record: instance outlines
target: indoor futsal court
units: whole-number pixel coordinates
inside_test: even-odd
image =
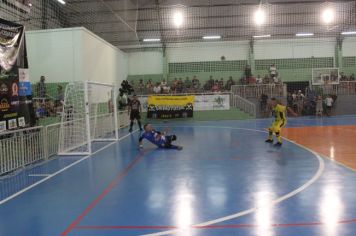
[[[157,236],[162,235],[195,236],[356,236],[356,2],[351,0],[115,0],[0,0],[0,236]]]

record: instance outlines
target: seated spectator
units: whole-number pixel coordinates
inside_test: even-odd
[[[178,82],[177,83],[176,92],[178,93],[182,93],[183,91],[183,83],[182,78],[179,78]]]
[[[176,90],[178,82],[177,78],[173,78],[175,79],[172,81],[170,88],[171,86],[171,91],[174,93],[176,93]]]
[[[269,84],[270,83],[270,79],[268,75],[265,75],[263,79],[263,84]]]
[[[231,90],[231,86],[234,85],[235,85],[235,83],[232,77],[233,76],[230,76],[228,82],[227,80],[225,88],[228,92],[229,91]]]
[[[252,76],[252,72],[251,67],[250,65],[246,65],[245,68],[245,76],[247,79],[251,77]]]
[[[263,82],[263,80],[261,76],[259,74],[256,79],[256,83],[258,84],[262,84]]]
[[[214,92],[219,92],[220,91],[219,86],[218,80],[217,79],[212,87],[211,91]]]
[[[252,76],[248,78],[248,84],[253,84],[251,85],[256,84],[256,78],[253,76]]]
[[[163,88],[163,87],[167,86],[167,83],[165,79],[163,79],[161,83],[161,87]]]
[[[354,81],[355,79],[355,74],[354,73],[350,76],[349,80],[351,81]]]
[[[221,91],[223,91],[224,87],[224,80],[222,77],[218,83],[219,87],[220,92]]]
[[[138,93],[140,94],[144,94],[144,91],[145,87],[144,83],[142,79],[139,80],[138,88],[136,89],[138,89]]]
[[[185,92],[190,92],[192,85],[192,83],[190,79],[189,80],[189,76],[188,78],[187,76],[184,82]]]
[[[274,79],[275,76],[276,78],[278,74],[276,65],[274,64],[272,64],[269,69],[269,72],[272,79]]]
[[[153,91],[153,86],[152,81],[150,78],[146,84],[146,90],[148,94],[152,93]]]
[[[194,76],[192,80],[192,84],[193,92],[196,93],[197,93],[200,87],[200,83],[196,76]]]
[[[162,87],[161,89],[160,83],[156,83],[156,84],[153,88],[153,92],[156,94],[160,94],[162,91]]]

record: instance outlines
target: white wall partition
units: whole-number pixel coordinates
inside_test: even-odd
[[[115,84],[120,82],[127,77],[127,61],[125,53],[115,47],[91,32],[84,28],[74,28],[47,30],[30,31],[26,32],[27,46],[30,70],[30,78],[32,82],[37,82],[42,74],[47,77],[47,82],[62,82],[85,81],[99,81],[105,83]]]
[[[163,72],[163,53],[160,51],[144,51],[142,52],[134,52],[128,53],[128,70],[130,75],[137,75],[158,74],[162,74]]]
[[[261,59],[277,59],[300,58],[323,57],[334,57],[336,40],[333,38],[326,38],[322,39],[320,38],[316,39],[310,38],[305,39],[295,39],[273,40],[255,40],[254,47],[254,54],[256,60]]]

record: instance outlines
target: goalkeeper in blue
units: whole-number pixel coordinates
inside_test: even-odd
[[[151,124],[145,124],[144,127],[144,131],[141,135],[139,139],[139,147],[143,149],[143,139],[145,139],[157,146],[157,147],[167,149],[172,149],[181,150],[184,148],[181,146],[173,145],[172,142],[176,140],[178,140],[177,139],[176,135],[167,135],[165,134],[167,133],[154,130]]]

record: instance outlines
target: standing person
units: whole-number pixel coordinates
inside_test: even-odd
[[[45,99],[45,98],[47,94],[45,82],[45,76],[41,76],[40,79],[40,81],[38,85],[38,95],[41,99]]]
[[[142,131],[141,120],[140,122],[141,116],[140,117],[141,109],[141,104],[136,95],[136,94],[133,95],[133,99],[130,102],[128,106],[128,112],[130,116],[130,127],[129,131],[131,134],[133,125],[135,119],[137,120],[139,127],[140,131]]]
[[[160,148],[182,150],[183,148],[184,147],[173,145],[172,142],[176,140],[178,140],[177,139],[176,135],[167,135],[165,134],[167,133],[154,130],[152,126],[149,124],[145,124],[144,127],[144,131],[141,135],[139,139],[139,147],[143,149],[143,139],[147,139],[147,140],[155,145]]]
[[[331,112],[334,100],[332,99],[331,95],[328,95],[325,100],[326,106],[326,112],[327,116],[330,116],[331,114]]]
[[[322,116],[323,114],[323,101],[321,96],[318,96],[316,102],[316,116]]]
[[[280,104],[279,103],[276,98],[271,98],[271,105],[273,110],[273,114],[275,118],[274,122],[272,124],[269,128],[269,135],[267,140],[265,141],[268,143],[273,143],[273,135],[274,133],[277,139],[277,143],[274,145],[276,146],[282,146],[281,131],[282,127],[285,126],[286,122],[286,107]]]

